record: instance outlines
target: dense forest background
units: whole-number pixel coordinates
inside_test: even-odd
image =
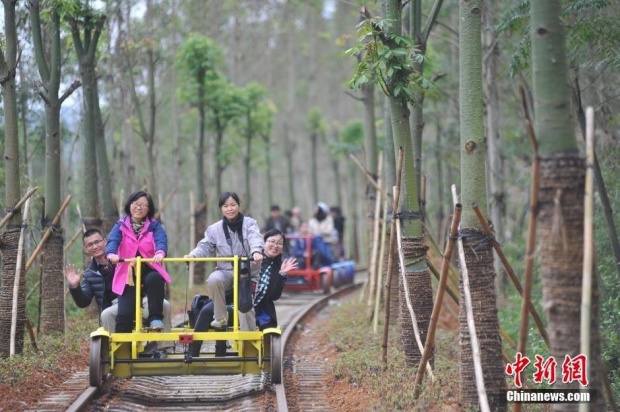
[[[127,195],[144,187],[154,194],[169,236],[170,256],[180,256],[190,250],[190,218],[202,202],[206,207],[205,222],[218,219],[217,197],[222,189],[239,192],[244,212],[264,222],[271,204],[277,203],[285,210],[299,205],[307,219],[318,200],[341,207],[347,220],[346,243],[348,254],[366,264],[369,238],[368,201],[374,191],[349,154],[353,154],[369,172],[377,171],[377,165],[367,165],[369,134],[380,152],[386,146],[385,97],[378,86],[371,94],[374,119],[368,117],[368,90],[349,87],[359,60],[344,52],[358,44],[361,5],[372,16],[384,16],[381,2],[345,0],[124,0],[80,2],[68,1],[17,1],[16,28],[19,54],[15,82],[18,100],[19,174],[22,195],[28,187],[39,186],[32,203],[26,239],[26,256],[30,256],[50,217],[43,204],[46,182],[46,95],[50,89],[39,72],[32,7],[41,6],[43,53],[50,57],[54,48],[54,14],[48,6],[58,6],[60,95],[81,79],[82,85],[66,96],[60,111],[60,199],[73,196],[61,223],[67,254],[53,257],[63,263],[81,260],[81,242],[69,243],[82,226],[84,204],[92,204],[92,188],[110,183],[95,192],[98,216],[112,203],[118,213]],[[487,166],[489,208],[497,237],[518,274],[523,274],[533,151],[524,121],[520,87],[531,107],[531,47],[527,1],[502,1],[485,2],[483,25],[484,112],[496,115],[493,132],[485,131],[489,147]],[[593,106],[596,118],[596,152],[613,211],[620,202],[619,156],[620,52],[619,5],[613,1],[562,1],[575,138],[583,146],[583,110]],[[432,15],[434,3],[441,5],[424,50],[425,97],[420,168],[425,180],[426,233],[440,245],[444,243],[452,206],[450,184],[461,186],[459,142],[459,5],[457,1],[420,2],[423,17]],[[600,200],[597,196],[595,218],[605,363],[613,376],[620,368],[618,265]],[[85,56],[77,57],[74,21],[84,22],[82,41],[100,30],[93,61],[101,116],[98,129],[84,119]],[[512,315],[518,302],[504,282],[498,303],[503,329],[516,332],[518,319]],[[84,140],[90,126],[97,130],[97,163],[104,149],[110,172],[93,176],[84,159],[93,154]],[[39,277],[37,262],[28,271],[27,284],[29,317],[36,319]],[[6,209],[5,164],[0,162],[0,200]],[[404,2],[403,29],[409,33],[408,2]],[[533,336],[534,351],[543,352],[541,339]],[[542,295],[535,286],[532,299],[538,306]],[[4,154],[5,130],[0,129]],[[7,52],[5,35],[0,40]],[[617,388],[619,376],[611,380]]]

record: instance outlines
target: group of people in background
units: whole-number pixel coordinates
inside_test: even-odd
[[[271,205],[270,214],[266,220],[262,230],[263,234],[272,229],[278,229],[291,238],[291,249],[284,252],[298,258],[299,267],[305,265],[304,258],[307,254],[307,236],[312,236],[312,245],[311,250],[316,252],[316,256],[312,261],[317,265],[328,265],[335,261],[344,260],[344,247],[343,242],[345,219],[339,207],[335,206],[329,207],[325,202],[318,202],[314,208],[312,216],[308,220],[304,220],[301,215],[301,209],[297,207],[283,213],[278,205]]]

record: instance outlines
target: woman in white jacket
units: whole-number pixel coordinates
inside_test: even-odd
[[[255,219],[243,215],[240,211],[240,203],[238,195],[234,192],[223,192],[219,198],[219,203],[223,216],[221,220],[207,227],[204,238],[198,242],[197,246],[185,257],[216,257],[237,255],[242,256],[253,257],[253,261],[250,266],[252,275],[257,276],[263,256],[264,242],[258,225]],[[206,282],[208,296],[214,301],[214,320],[210,325],[214,328],[222,328],[226,326],[228,321],[228,314],[226,307],[225,292],[233,289],[233,271],[232,262],[217,262],[215,269],[209,276]],[[246,330],[255,328],[253,313],[250,318],[241,317],[247,325],[240,324],[241,329]]]

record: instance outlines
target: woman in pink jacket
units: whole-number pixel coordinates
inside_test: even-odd
[[[154,218],[155,212],[155,207],[151,196],[146,191],[139,191],[130,195],[125,204],[124,209],[126,216],[117,221],[109,234],[105,254],[109,262],[116,265],[112,286],[112,291],[118,295],[118,314],[116,320],[116,333],[132,333],[135,316],[135,301],[136,297],[135,276],[131,263],[125,262],[118,262],[120,258],[127,259],[139,256],[146,258],[152,258],[153,262],[143,263],[141,269],[142,291],[148,298],[149,317],[147,326],[152,330],[163,330],[163,304],[165,289],[165,283],[171,283],[170,275],[166,272],[161,263],[167,252],[167,235],[161,223]]]

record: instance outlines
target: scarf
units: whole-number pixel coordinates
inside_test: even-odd
[[[136,223],[131,220],[130,220],[132,228],[136,237],[137,238],[138,238],[144,225],[144,221],[137,223]]]
[[[265,255],[261,264],[261,268],[259,274],[259,279],[255,294],[254,302],[254,306],[257,306],[266,297],[270,282],[272,273],[279,273],[281,268],[282,260],[282,255],[280,254],[275,258],[271,258]]]
[[[236,219],[232,221],[230,221],[224,217],[222,219],[224,225],[226,225],[231,232],[241,233],[239,230],[241,229],[244,217],[243,213],[239,213]]]

